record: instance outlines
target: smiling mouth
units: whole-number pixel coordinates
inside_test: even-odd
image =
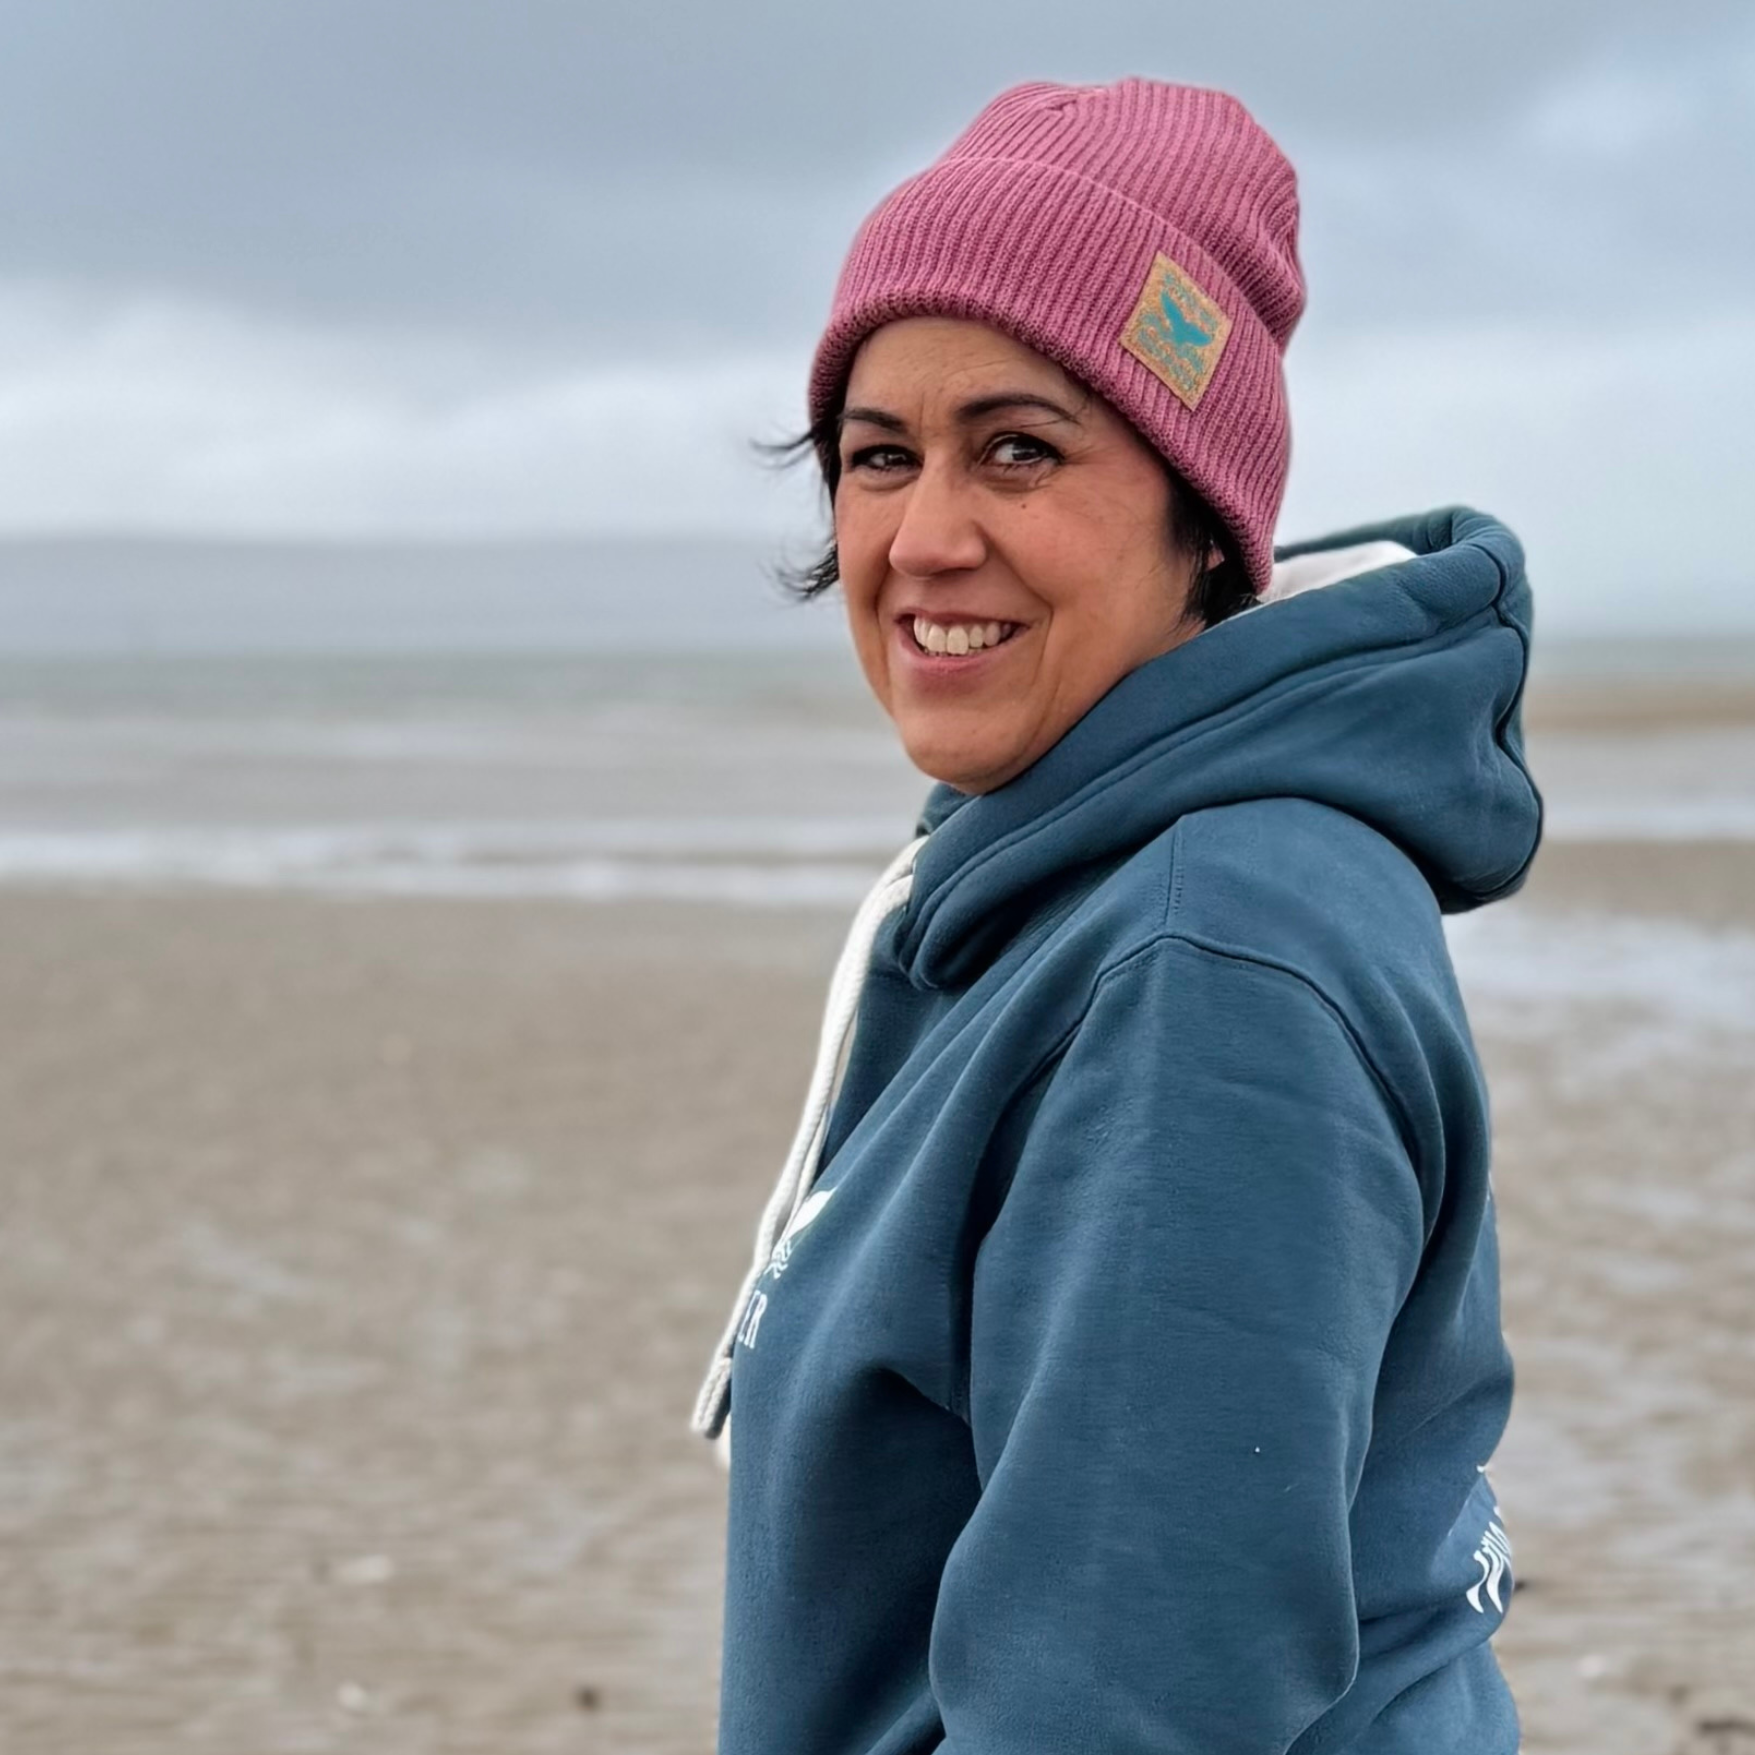
[[[919,652],[932,657],[960,657],[1003,645],[1019,631],[1022,624],[1001,620],[939,622],[919,615],[901,618]]]

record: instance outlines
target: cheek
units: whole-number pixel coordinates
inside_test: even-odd
[[[1067,517],[1043,507],[1040,512],[1032,510],[1014,521],[1004,553],[1010,570],[1048,614],[1051,626],[1059,624],[1062,630],[1095,615],[1104,580],[1113,575],[1114,544],[1101,527],[1079,518]]]
[[[867,589],[875,589],[882,578],[890,539],[873,508],[857,496],[837,497],[833,517],[833,529],[844,578],[850,580],[856,577]]]
[[[1043,592],[1069,593],[1086,581],[1107,576],[1135,540],[1133,507],[1112,505],[1110,497],[1079,482],[1052,483],[1048,491],[1020,499],[1008,509],[1006,543],[1018,568],[1041,578]]]
[[[887,572],[888,541],[870,517],[847,511],[837,504],[833,519],[840,590],[854,650],[869,685],[880,702],[888,706],[887,655],[885,649],[885,628],[878,622],[878,601]]]
[[[1063,507],[1043,508],[1040,518],[1021,520],[1015,532],[1015,551],[1020,565],[1033,571],[1039,593],[1053,604],[1058,614],[1099,628],[1127,621],[1143,599],[1156,597],[1156,585],[1146,589],[1141,582],[1163,577],[1167,546],[1161,518],[1154,519],[1151,508],[1141,508],[1138,497],[1091,495]]]

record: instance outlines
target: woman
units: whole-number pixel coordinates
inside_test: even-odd
[[[1495,1755],[1517,1747],[1516,1716],[1488,1644],[1510,1597],[1509,1549],[1484,1472],[1508,1412],[1512,1376],[1499,1325],[1486,1096],[1440,921],[1519,887],[1540,837],[1518,726],[1531,612],[1517,541],[1490,517],[1454,509],[1273,552],[1289,444],[1280,357],[1302,307],[1293,171],[1239,104],[1224,95],[1131,78],[1107,87],[1020,86],[997,97],[934,165],[887,196],[857,234],[810,377],[811,430],[832,499],[835,543],[812,582],[840,581],[862,670],[932,788],[916,835],[861,909],[835,978],[811,1096],[693,1424],[714,1438],[734,1411],[720,1741],[723,1755],[1346,1750]]]

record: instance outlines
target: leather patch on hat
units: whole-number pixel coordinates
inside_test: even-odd
[[[1168,386],[1190,411],[1196,409],[1215,371],[1232,326],[1232,320],[1177,263],[1163,253],[1157,253],[1139,299],[1120,336],[1120,344]]]

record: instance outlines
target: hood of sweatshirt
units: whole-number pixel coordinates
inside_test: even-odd
[[[1493,517],[1461,507],[1351,529],[1277,551],[1276,587],[1267,599],[1127,674],[1027,771],[991,793],[968,796],[941,782],[927,796],[916,831],[928,835],[915,864],[912,893],[890,945],[898,965],[917,987],[946,988],[971,980],[1028,917],[1060,891],[1139,849],[1192,811],[1264,797],[1303,797],[1352,814],[1397,844],[1426,876],[1444,912],[1462,912],[1516,891],[1540,843],[1543,804],[1525,763],[1520,715],[1531,637],[1531,598],[1518,539]],[[1400,544],[1391,562],[1323,584],[1322,557],[1370,544]]]

